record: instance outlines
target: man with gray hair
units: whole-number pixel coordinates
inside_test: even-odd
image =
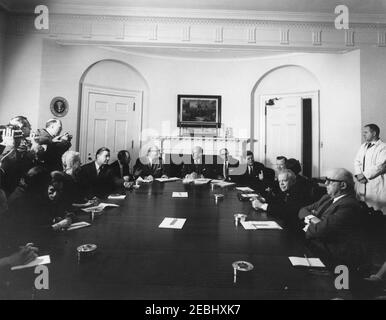
[[[299,213],[299,218],[304,221],[306,225],[304,229],[306,237],[322,256],[333,265],[343,264],[355,268],[361,265],[364,261],[366,254],[366,250],[363,239],[363,230],[364,214],[358,201],[355,196],[353,174],[347,170],[342,168],[329,170],[325,181],[327,194],[315,203],[301,209]]]
[[[279,192],[268,194],[265,199],[261,198],[254,199],[252,202],[252,206],[257,210],[262,210],[267,212],[267,213],[275,218],[283,220],[286,226],[287,226],[301,232],[301,225],[297,217],[300,208],[310,203],[303,193],[297,188],[296,181],[296,176],[290,169],[282,169],[278,175],[278,180],[280,189]]]

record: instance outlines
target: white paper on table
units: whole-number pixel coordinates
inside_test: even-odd
[[[110,200],[124,200],[126,197],[126,195],[111,195],[107,198]]]
[[[253,192],[254,190],[248,187],[237,187],[236,189],[243,192]]]
[[[141,178],[143,177],[138,177],[136,181],[138,182],[147,183],[151,183],[152,181],[153,180],[148,180]]]
[[[201,185],[208,184],[211,180],[212,179],[199,178],[198,179],[194,179],[193,181],[195,185]]]
[[[101,203],[97,206],[96,206],[88,208],[82,209],[85,212],[90,212],[95,211],[99,212],[103,210],[107,207],[119,207],[119,205],[115,204],[105,203]]]
[[[213,183],[213,181],[211,182],[217,186],[222,187],[226,187],[235,185],[235,183],[233,182],[228,182],[222,181],[215,183]]]
[[[171,182],[180,180],[180,178],[176,177],[173,177],[169,178],[160,178],[154,179],[160,182]]]
[[[79,223],[74,223],[70,225],[70,227],[66,230],[69,231],[76,230],[82,228],[90,226],[92,224],[85,222],[77,222]]]
[[[159,228],[163,228],[178,229],[182,229],[186,221],[186,219],[184,218],[172,218],[166,217],[159,226]]]
[[[246,230],[261,230],[259,229],[273,230],[277,229],[278,230],[282,230],[282,227],[279,225],[274,221],[241,221],[241,223]]]
[[[213,179],[212,178],[211,183],[215,184],[223,182],[223,180]]]
[[[188,192],[173,192],[172,197],[175,198],[188,198]]]
[[[252,193],[248,194],[242,194],[240,195],[244,198],[259,197],[258,194]]]
[[[289,259],[291,262],[293,266],[300,266],[311,267],[324,268],[325,266],[322,261],[318,258],[314,258],[296,257],[289,257]]]
[[[37,257],[34,261],[24,265],[15,266],[11,268],[12,271],[17,270],[33,267],[40,265],[44,265],[49,264],[51,263],[50,256],[48,255],[44,256]]]

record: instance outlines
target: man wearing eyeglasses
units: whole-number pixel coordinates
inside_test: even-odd
[[[378,126],[374,124],[369,124],[364,127],[363,134],[365,141],[360,148],[355,159],[355,177],[357,181],[356,186],[356,191],[359,199],[366,202],[369,207],[372,207],[376,210],[382,210],[385,215],[386,213],[386,144],[379,139],[380,131]]]
[[[301,209],[299,212],[299,218],[304,221],[306,225],[304,229],[306,237],[312,246],[326,261],[332,265],[342,264],[355,268],[361,265],[365,258],[366,249],[363,244],[363,235],[362,230],[364,217],[359,202],[355,197],[353,176],[347,169],[334,169],[327,173],[326,183],[327,195],[324,196],[317,202]]]

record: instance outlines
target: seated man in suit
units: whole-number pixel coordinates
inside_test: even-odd
[[[110,150],[104,147],[97,150],[96,154],[95,161],[82,166],[78,176],[79,184],[84,193],[84,195],[87,199],[91,199],[95,196],[99,198],[104,198],[110,193],[114,191],[114,180],[113,175],[111,169],[108,164],[110,157]]]
[[[280,191],[276,193],[271,193],[267,195],[265,201],[261,199],[256,199],[252,201],[253,208],[262,210],[276,218],[284,221],[285,225],[297,231],[301,230],[301,225],[298,219],[298,213],[301,208],[307,204],[307,200],[305,197],[297,187],[296,182],[296,176],[291,170],[283,169],[279,174],[278,178],[280,189]]]
[[[205,163],[205,158],[203,155],[203,150],[200,146],[195,146],[192,151],[192,156],[189,163],[184,163],[182,170],[182,178],[187,179],[208,178],[212,178],[213,170],[210,165]]]
[[[246,166],[245,173],[238,177],[237,182],[241,185],[247,186],[260,192],[264,191],[264,185],[263,181],[264,177],[264,166],[262,163],[254,161],[254,155],[252,151],[247,151],[246,162],[247,160]]]
[[[140,177],[148,181],[152,181],[157,178],[167,178],[168,176],[166,169],[163,164],[162,158],[160,156],[160,151],[158,147],[154,146],[148,149],[147,156],[138,158],[134,166],[134,176],[136,179]]]
[[[44,166],[50,171],[62,171],[62,156],[66,151],[70,149],[72,136],[67,133],[61,136],[60,135],[62,128],[62,124],[60,120],[55,119],[51,119],[46,122],[46,128],[38,130],[37,135],[35,138],[38,144],[46,146],[46,150],[43,156]]]
[[[239,165],[239,161],[231,156],[227,148],[222,148],[219,152],[219,157],[217,157],[217,162],[214,168],[215,172],[214,174],[216,178],[222,180],[229,181],[233,180],[232,177],[232,172],[230,172],[230,168],[237,168]]]
[[[134,181],[134,177],[133,176],[130,172],[130,167],[129,167],[131,159],[129,151],[125,150],[122,150],[118,152],[117,156],[118,160],[114,162],[110,165],[111,170],[114,177],[115,184],[117,188],[124,187],[122,186],[128,185],[129,182]]]
[[[345,169],[332,169],[328,174],[326,181],[327,195],[324,196],[317,202],[301,209],[299,212],[299,218],[307,224],[304,229],[306,238],[310,240],[310,245],[332,266],[342,264],[352,268],[354,270],[365,262],[366,255],[366,251],[363,234],[364,214],[354,192],[354,182],[352,173]]]

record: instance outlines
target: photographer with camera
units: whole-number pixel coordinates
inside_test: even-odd
[[[18,116],[11,119],[8,125],[0,126],[0,149],[1,157],[0,164],[2,185],[1,186],[8,195],[14,191],[23,175],[34,165],[30,153],[30,149],[32,144],[30,140],[31,126],[27,118],[23,116]]]
[[[55,171],[62,171],[62,156],[66,151],[70,149],[72,136],[68,132],[61,136],[60,134],[62,130],[62,121],[55,119],[51,119],[46,122],[46,128],[38,130],[36,140],[39,145],[46,145],[47,148],[43,156],[44,165],[50,172]]]

